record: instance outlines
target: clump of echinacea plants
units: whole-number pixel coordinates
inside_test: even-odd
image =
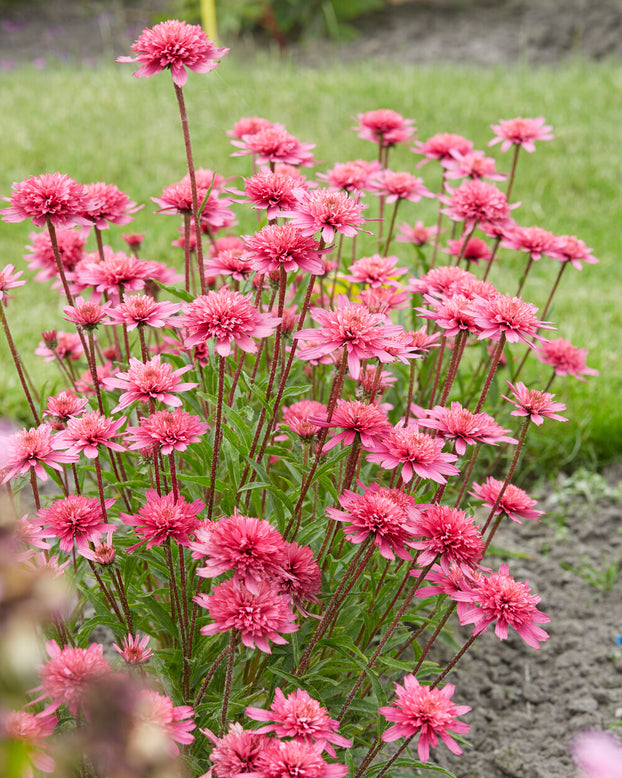
[[[104,238],[131,222],[139,206],[113,184],[81,184],[58,171],[17,182],[1,217],[8,223],[30,219],[41,231],[33,234],[27,265],[65,297],[63,328],[44,332],[37,353],[57,364],[61,381],[52,396],[39,395],[30,382],[10,332],[10,294],[26,282],[12,264],[0,271],[0,316],[33,422],[2,443],[3,512],[13,516],[1,539],[3,629],[9,655],[35,623],[47,650],[24,708],[0,711],[2,740],[21,776],[32,770],[89,776],[168,776],[358,778],[425,766],[439,739],[457,755],[468,728],[468,701],[460,696],[459,658],[488,629],[503,641],[513,629],[534,650],[548,637],[539,597],[504,564],[491,570],[483,559],[502,521],[539,520],[536,501],[514,483],[527,435],[543,422],[564,421],[565,405],[548,392],[556,375],[589,376],[585,351],[557,334],[546,316],[564,270],[597,261],[579,238],[516,223],[510,197],[520,154],[554,137],[543,118],[514,118],[493,125],[495,143],[510,154],[507,175],[469,140],[450,132],[415,141],[415,122],[385,108],[357,115],[355,131],[374,144],[373,160],[342,161],[312,179],[313,147],[266,118],[241,118],[230,132],[236,155],[249,155],[249,174],[236,188],[223,174],[194,164],[183,89],[189,70],[206,73],[225,55],[195,26],[171,20],[144,31],[133,46],[138,77],[169,70],[180,112],[188,173],[154,197],[159,212],[179,215],[180,228],[169,266],[141,257],[144,235],[123,234],[127,250],[115,250]],[[521,296],[534,261],[559,262],[557,281],[540,309]],[[515,288],[501,291],[493,284],[498,249],[525,253]],[[235,208],[254,208],[261,222],[255,234],[235,234]],[[529,387],[519,378],[530,354],[545,364],[542,387]],[[454,645],[453,659],[435,650],[455,624],[469,625],[467,640]],[[414,154],[411,171],[391,169],[391,150],[407,143]],[[416,216],[420,198],[438,200],[438,222],[427,227]],[[112,637],[110,652],[92,634],[103,626]],[[427,162],[428,184],[414,172]]]

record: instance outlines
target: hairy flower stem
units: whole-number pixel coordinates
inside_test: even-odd
[[[99,573],[96,566],[92,560],[87,560],[92,572],[96,579],[106,601],[120,622],[124,627],[128,626],[120,609],[114,597],[104,582]]]
[[[430,266],[429,270],[434,267],[436,260],[440,243],[440,239],[443,213],[440,207],[439,208],[435,238]],[[444,194],[446,186],[446,169],[443,167],[440,190],[440,195]]]
[[[413,398],[414,391],[415,369],[415,360],[412,360],[410,364],[409,379],[409,383],[406,407],[405,414],[405,426],[408,426],[408,422],[410,417],[411,411],[411,406]]]
[[[382,748],[384,744],[379,734],[372,744],[354,776],[354,778],[362,778],[367,768]]]
[[[225,366],[225,357],[219,355],[218,393],[216,414],[214,440],[213,453],[211,467],[209,494],[208,492],[207,516],[209,522],[212,518],[215,492],[215,485],[217,468],[222,437],[222,415],[224,388]]]
[[[415,667],[411,673],[416,676],[430,650],[447,622],[453,613],[456,607],[456,603],[452,602],[431,636],[424,647]]]
[[[235,648],[238,640],[238,634],[237,630],[232,630],[230,642],[230,649],[228,654],[224,688],[223,695],[221,725],[221,738],[226,733],[227,719],[229,698],[232,684]]]
[[[190,283],[191,275],[190,271],[191,257],[190,236],[191,230],[191,212],[184,210],[183,213],[184,239],[184,255],[185,277],[185,288],[186,292],[190,292]]]
[[[436,615],[438,611],[438,606],[429,617],[424,622],[403,644],[394,655],[394,659],[399,659],[399,658],[409,646],[413,645],[416,640],[423,634],[430,622]],[[443,617],[443,627],[450,615],[446,614],[447,618]],[[413,670],[413,674],[416,674],[416,670]],[[454,609],[450,608],[450,612]]]
[[[107,522],[107,512],[102,475],[101,466],[99,459],[99,456],[97,456],[94,461],[97,479],[99,497],[102,514],[102,518],[104,522]]]
[[[375,778],[381,778],[388,772],[391,767],[397,760],[408,746],[415,736],[416,733],[407,738],[404,742],[396,752],[382,769],[376,774]]]
[[[182,650],[183,655],[186,655],[186,631],[187,623],[183,622],[182,612],[177,582],[172,556],[170,537],[164,543],[165,554],[169,571],[169,583],[171,594],[171,618],[178,623],[181,638]]]
[[[239,360],[237,368],[233,376],[231,386],[227,400],[227,405],[232,405],[234,397],[236,388],[242,371],[245,359],[247,352],[243,351]]]
[[[383,255],[386,257],[388,253],[388,251],[393,235],[398,208],[401,201],[402,200],[398,198],[395,203],[387,237],[386,243],[385,243]]]
[[[100,388],[96,365],[95,351],[94,336],[93,331],[90,327],[87,331],[87,335],[88,347],[85,353],[86,353],[87,360],[93,383],[99,409],[101,414],[104,415],[104,411]]]
[[[324,445],[337,401],[342,389],[344,379],[347,366],[346,346],[343,352],[339,371],[332,388],[331,396],[329,400],[327,411],[326,425],[322,430],[319,436],[317,447],[317,453],[312,466],[306,478],[301,485],[301,492],[292,516],[283,536],[287,537],[293,524],[295,524],[296,532],[301,519],[303,503],[320,461]]]
[[[473,225],[471,229],[463,240],[461,248],[455,264],[457,266],[459,266],[461,261],[463,258],[467,248],[467,245],[473,235],[478,223],[477,219]],[[470,261],[467,259],[467,270],[469,270]]]
[[[532,266],[533,262],[533,256],[534,255],[530,254],[526,265],[525,270],[519,282],[519,285],[515,296],[519,297],[524,286],[525,281]]]
[[[481,530],[482,535],[485,533],[500,505],[503,497],[509,485],[519,460],[520,454],[524,445],[530,422],[530,417],[526,416],[521,427],[518,443],[515,449],[514,454],[508,473],[500,490],[493,506],[484,525]],[[493,532],[486,543],[486,550],[492,538]]]
[[[433,406],[440,379],[443,359],[446,343],[446,336],[442,335],[439,349],[437,355],[437,360],[434,381],[428,405]]]
[[[47,220],[47,226],[59,276],[69,305],[74,307],[74,300],[67,281],[63,266],[58,244],[55,227],[48,215]]]
[[[408,594],[393,620],[383,636],[374,652],[368,661],[366,667],[360,674],[353,688],[347,698],[337,718],[341,721],[361,686],[366,676],[366,671],[372,668],[381,652],[399,624],[403,616],[408,609],[417,590],[434,563],[436,562],[436,557],[432,562],[427,565],[421,572],[415,581],[411,590]]]
[[[135,631],[127,597],[121,573],[118,567],[116,567],[111,570],[111,577],[114,585],[118,593],[127,626],[128,632],[133,636],[135,636]]]
[[[429,688],[435,688],[447,675],[467,651],[480,633],[471,635],[464,645],[448,664],[443,671],[434,681]]]
[[[0,299],[0,316],[7,341],[21,384],[36,425],[40,425],[40,418],[27,384],[20,358],[11,335],[8,323],[4,311],[4,304]]]
[[[39,492],[38,487],[36,474],[34,468],[30,467],[30,480],[33,497],[37,511],[39,511],[41,507]]]
[[[564,262],[561,267],[550,293],[542,313],[542,321],[546,320],[547,315],[562,275],[566,267],[570,263]],[[516,382],[522,370],[531,351],[528,347],[512,378],[512,383]],[[535,332],[537,333],[540,328]]]
[[[169,462],[169,466],[172,488],[174,500],[178,500],[180,495],[179,487],[176,470],[174,449],[168,456]]]
[[[505,332],[502,332],[497,346],[490,359],[490,368],[476,408],[474,413],[476,414],[480,412],[487,395],[494,375],[502,355],[505,344]]]
[[[355,474],[361,447],[360,435],[357,434],[352,444],[346,465],[345,473],[340,488],[340,494],[343,494],[344,491],[350,488]]]
[[[520,149],[520,142],[515,147],[511,170],[507,188],[506,193],[506,197],[509,203],[510,197],[515,178],[516,169],[517,165],[518,157]]]
[[[288,377],[293,363],[298,344],[298,340],[294,339],[291,346],[288,360],[282,375],[275,399],[271,418],[259,451],[258,460],[262,458],[269,441],[272,429],[273,421],[278,417],[278,413]],[[311,275],[309,280],[305,297],[300,315],[298,321],[296,331],[302,329],[312,294],[315,276]],[[245,485],[252,468],[247,464],[243,472],[238,489],[238,494],[240,488]],[[321,241],[320,248],[323,248],[325,242]]]
[[[482,278],[482,280],[486,281],[490,272],[492,266],[498,249],[501,242],[502,238],[501,236],[497,236],[494,241],[490,258],[487,263],[487,266]]]
[[[447,400],[454,381],[458,371],[458,367],[465,348],[467,337],[467,330],[461,330],[455,339],[452,355],[439,405],[444,406]]]
[[[413,568],[416,560],[415,559],[409,567],[398,589],[387,607],[373,629],[364,650],[369,648],[374,637],[391,612],[396,603],[401,596],[407,584],[411,577],[410,572]],[[396,575],[399,570],[399,566],[396,570]]]
[[[174,87],[179,109],[185,148],[192,195],[192,209],[196,241],[196,251],[199,275],[201,294],[205,294],[207,290],[204,267],[201,226],[196,178],[191,145],[187,113],[182,88],[175,84]]]
[[[231,644],[229,643],[220,653],[216,658],[207,673],[204,679],[200,689],[194,701],[193,706],[195,709],[200,703],[204,695],[206,690],[222,660],[231,652]]]
[[[374,549],[369,536],[356,552],[324,612],[322,619],[318,624],[300,660],[295,674],[300,677],[304,674],[308,667],[311,654],[316,644],[322,637],[328,628],[338,606],[342,592],[346,589],[349,577],[353,576],[349,589],[360,575],[370,559]],[[365,556],[361,559],[365,550]]]

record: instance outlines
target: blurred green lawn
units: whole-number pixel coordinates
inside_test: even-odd
[[[186,96],[197,164],[230,175],[248,175],[249,157],[229,158],[232,148],[225,133],[239,117],[257,114],[283,123],[303,141],[316,143],[315,157],[329,166],[338,161],[374,156],[374,148],[350,130],[354,114],[385,106],[416,120],[420,139],[438,132],[457,132],[470,138],[482,150],[492,136],[490,125],[502,118],[543,115],[554,128],[556,141],[539,143],[536,154],[521,153],[513,199],[525,201],[512,215],[524,226],[537,224],[556,233],[575,234],[591,246],[601,263],[578,272],[568,267],[550,317],[560,325],[558,335],[589,349],[588,364],[602,374],[584,384],[572,378],[557,379],[552,390],[568,407],[568,424],[547,421],[530,448],[540,466],[570,467],[580,464],[599,466],[622,453],[622,362],[619,345],[622,332],[621,198],[622,65],[610,62],[597,64],[578,61],[554,68],[505,70],[446,67],[406,67],[372,62],[307,70],[285,61],[267,60],[243,64],[230,55],[208,76],[190,75]],[[104,236],[118,250],[124,248],[121,231],[148,232],[143,255],[171,263],[179,261],[178,249],[169,247],[178,225],[174,216],[153,216],[150,198],[184,174],[185,160],[174,93],[168,74],[136,81],[129,65],[110,65],[99,69],[61,68],[42,71],[24,68],[0,74],[0,195],[9,196],[12,183],[28,176],[58,170],[84,182],[101,180],[115,183],[137,201],[147,203],[133,224]],[[43,329],[62,328],[62,301],[44,285],[32,283],[18,290],[6,313],[29,370],[38,381],[55,375],[32,354]],[[0,345],[0,413],[27,418],[15,372],[3,341]],[[20,268],[31,225],[0,223],[0,266],[10,262]],[[524,290],[525,298],[542,307],[560,264],[545,258],[535,265]],[[516,281],[503,285],[512,263],[525,261],[503,251],[501,262],[490,276],[503,292],[514,294]],[[434,220],[432,204],[404,204],[399,221]],[[391,160],[392,169],[411,169],[420,160],[403,148]],[[421,172],[431,189],[438,190],[439,168],[428,164]],[[539,362],[522,376],[535,387],[544,385]],[[392,248],[406,262],[414,256],[411,247],[395,243]],[[492,151],[501,170],[509,170],[510,154],[501,155],[496,146]],[[242,232],[252,231],[255,223],[239,208]]]

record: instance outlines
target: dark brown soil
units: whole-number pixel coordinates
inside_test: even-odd
[[[355,25],[359,36],[347,43],[311,42],[293,47],[292,54],[297,61],[312,64],[334,60],[352,61],[364,58],[397,60],[401,62],[468,62],[482,65],[555,62],[570,56],[581,55],[591,59],[622,56],[622,0],[392,0],[385,10],[360,18]],[[0,67],[9,68],[19,62],[30,62],[39,67],[55,61],[92,63],[124,53],[143,27],[166,15],[166,10],[176,6],[169,0],[0,0]],[[245,49],[261,48],[266,42],[257,41],[243,43]]]

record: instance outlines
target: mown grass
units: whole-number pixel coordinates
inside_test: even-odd
[[[417,120],[420,138],[448,130],[472,138],[477,148],[485,148],[492,134],[489,126],[500,118],[543,115],[555,127],[556,141],[539,144],[536,154],[521,156],[513,197],[525,202],[513,215],[523,225],[537,224],[557,233],[575,234],[592,247],[601,264],[578,271],[567,269],[550,318],[559,323],[559,334],[590,350],[588,363],[602,374],[583,384],[571,378],[558,379],[552,388],[568,407],[569,423],[548,422],[532,442],[531,453],[537,469],[585,464],[598,466],[622,453],[622,362],[619,345],[622,328],[621,202],[620,187],[622,160],[618,135],[622,120],[622,68],[619,64],[574,62],[554,68],[478,69],[447,67],[403,67],[372,62],[318,69],[302,69],[289,62],[268,60],[245,64],[230,57],[210,76],[191,76],[186,91],[197,163],[228,175],[248,175],[249,158],[233,158],[226,132],[240,116],[258,114],[283,123],[302,140],[317,143],[316,158],[327,163],[373,155],[373,147],[350,130],[354,113],[387,106]],[[138,201],[147,203],[130,229],[148,233],[144,252],[151,258],[177,263],[179,250],[169,247],[178,224],[173,217],[153,216],[149,198],[184,174],[185,160],[173,90],[167,74],[151,79],[133,80],[130,66],[113,65],[95,69],[18,70],[0,75],[1,103],[0,194],[9,196],[11,183],[32,174],[58,170],[85,182],[103,180],[115,183]],[[37,381],[55,376],[32,353],[42,330],[58,326],[62,303],[46,286],[30,283],[18,291],[7,312],[26,364]],[[0,407],[5,414],[26,418],[15,372],[1,343]],[[1,263],[19,266],[31,226],[0,223]],[[546,258],[534,266],[523,296],[542,307],[559,264]],[[516,255],[506,251],[491,277],[505,293],[514,293],[516,271]],[[426,204],[400,210],[403,220],[433,219],[432,207]],[[400,148],[390,164],[395,169],[411,168],[419,159]],[[537,362],[524,375],[535,386],[543,384],[541,367]],[[429,165],[422,171],[431,188],[438,189],[438,170]],[[117,249],[124,248],[118,228],[107,237]],[[510,158],[495,151],[501,170],[509,168]],[[399,251],[408,262],[410,249],[398,243]],[[242,222],[242,232],[252,231],[253,221]]]

